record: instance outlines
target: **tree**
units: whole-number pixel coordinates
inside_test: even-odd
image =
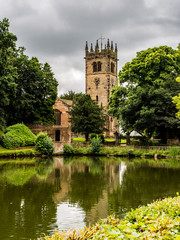
[[[0,128],[6,125],[11,125],[17,123],[35,123],[40,122],[46,124],[50,124],[55,122],[55,116],[53,106],[55,102],[57,95],[57,81],[54,77],[54,75],[48,63],[41,64],[38,59],[34,57],[30,59],[24,53],[24,48],[22,47],[17,50],[15,42],[16,44],[17,37],[9,32],[9,21],[5,18],[0,24],[0,94],[1,98],[0,105]]]
[[[177,96],[173,97],[173,103],[177,104],[176,105],[176,107],[178,111],[176,114],[177,118],[180,119],[180,92]],[[176,81],[180,83],[180,78],[179,76],[176,80]]]
[[[15,58],[14,52],[16,45],[16,43],[17,39],[15,35],[9,32],[9,22],[6,18],[2,20],[4,21],[0,21],[0,98],[1,96],[0,105],[0,130],[2,130],[6,123],[7,116],[6,109],[10,104],[10,96],[15,96],[16,90],[17,84],[16,86],[15,80],[17,77],[17,73],[16,69],[13,65],[14,58]]]
[[[138,52],[136,57],[132,61],[125,64],[125,65],[119,73],[119,78],[120,86],[112,90],[112,92],[109,104],[109,112],[119,120],[124,131],[130,131],[134,130],[148,137],[155,135],[157,136],[165,143],[168,137],[173,137],[176,133],[176,136],[180,136],[179,126],[180,122],[175,116],[177,111],[173,102],[172,104],[172,97],[176,95],[180,91],[180,87],[175,80],[180,72],[180,56],[179,51],[166,46],[160,46],[144,51]]]
[[[75,91],[70,90],[70,91],[67,92],[69,93],[65,93],[60,96],[61,99],[72,100],[72,101],[76,98],[83,95],[83,93],[82,92],[78,93],[73,92]]]
[[[78,133],[85,134],[86,141],[90,140],[89,139],[89,134],[92,133],[101,133],[104,129],[105,121],[105,117],[102,112],[103,108],[99,107],[97,103],[93,100],[91,99],[90,95],[83,94],[83,95],[76,98],[72,107],[70,111],[68,112],[70,115],[71,128],[74,133]]]
[[[17,85],[17,93],[15,98],[11,98],[11,104],[7,110],[9,114],[7,125],[13,124],[16,122],[33,123],[40,122],[45,124],[49,124],[54,123],[55,117],[53,108],[57,95],[57,82],[54,76],[48,63],[42,64],[34,57],[30,59],[24,54],[24,49],[20,48],[17,52],[17,56],[14,64],[17,69],[17,78],[15,81]]]

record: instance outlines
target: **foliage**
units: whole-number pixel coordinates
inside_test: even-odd
[[[81,230],[80,229],[79,233],[75,230],[72,232],[63,232],[61,233],[57,232],[51,237],[45,237],[42,239],[47,240],[76,239],[83,240],[94,239],[98,240],[103,239],[179,239],[180,233],[180,217],[179,219],[180,211],[180,197],[176,197],[174,198],[167,198],[161,201],[157,201],[147,206],[143,206],[131,211],[132,212],[127,213],[124,220],[121,220],[110,217],[108,219],[102,220],[98,223],[90,228],[86,228],[85,231]]]
[[[23,124],[16,124],[11,126],[6,129],[6,132],[2,138],[2,143],[4,147],[10,149],[18,147],[29,146],[35,145],[36,136],[34,135],[28,127]]]
[[[125,157],[129,157],[130,154],[133,157],[144,157],[154,159],[154,155],[156,154],[158,158],[159,159],[167,157],[170,158],[166,161],[171,161],[172,159],[172,157],[178,157],[179,155],[178,151],[171,148],[166,149],[168,148],[156,147],[150,147],[148,146],[141,149],[132,147],[132,145],[130,149],[130,147],[123,146],[125,147],[119,146],[113,146],[111,147],[101,146],[99,152],[100,155],[103,156],[111,155],[112,156]],[[70,149],[67,150],[68,153],[69,151],[69,155],[92,155],[92,147],[72,147],[70,144]],[[178,147],[174,147],[172,148],[179,149]]]
[[[101,143],[104,144],[105,140],[104,136],[101,132],[98,136],[101,140]]]
[[[168,136],[173,137],[175,136],[180,137],[180,132],[179,128],[180,121],[175,116],[177,111],[174,104],[172,102],[172,97],[177,95],[180,90],[180,85],[176,82],[176,78],[180,73],[180,55],[179,50],[173,50],[172,48],[165,46],[160,46],[144,51],[138,52],[136,57],[132,61],[125,64],[125,65],[119,73],[119,79],[120,85],[112,90],[109,105],[109,113],[110,113],[117,118],[124,131],[130,131],[134,130],[149,138],[154,135],[158,136],[165,144]]]
[[[61,99],[72,100],[73,101],[78,97],[82,96],[84,94],[82,92],[78,93],[73,92],[75,91],[70,90],[70,91],[67,92],[69,93],[65,93],[60,96]]]
[[[55,119],[53,105],[56,99],[57,93],[57,82],[52,72],[50,67],[48,63],[42,64],[35,58],[29,59],[24,53],[24,48],[17,49],[16,46],[17,37],[13,34],[9,32],[9,20],[5,18],[3,21],[0,21],[0,94],[1,98],[0,105],[0,130],[4,129],[6,125],[11,125],[22,122],[27,123],[39,122],[46,123],[54,123]]]
[[[92,133],[90,136],[90,142],[95,138],[99,138],[100,139],[102,144],[104,144],[105,140],[103,133],[101,133],[97,135],[96,133]]]
[[[73,153],[75,152],[73,146],[70,144],[64,144],[63,149],[64,154],[69,155],[75,154]]]
[[[1,131],[4,127],[6,123],[7,116],[6,115],[6,108],[11,105],[10,100],[10,96],[14,97],[16,92],[16,87],[15,78],[17,78],[17,73],[16,69],[13,65],[13,63],[15,56],[14,51],[15,53],[15,48],[17,39],[15,35],[9,32],[9,23],[8,19],[4,18],[3,21],[0,21],[0,94],[1,98],[0,105],[0,129]]]
[[[180,156],[180,147],[173,147],[169,149],[169,154],[173,157]]]
[[[15,81],[17,85],[16,89],[17,93],[15,97],[11,99],[11,104],[8,109],[8,113],[12,113],[8,117],[7,124],[11,124],[15,121],[16,122],[33,123],[40,122],[46,124],[50,124],[55,122],[55,116],[53,106],[55,102],[57,95],[57,82],[54,76],[48,63],[42,64],[34,57],[30,60],[24,53],[24,49],[17,50],[17,56],[16,60],[14,64],[16,66],[17,70],[18,77]]]
[[[92,133],[90,136],[90,141],[92,141],[92,139],[97,138],[97,134],[96,133]]]
[[[36,150],[42,154],[47,155],[52,155],[53,151],[54,151],[54,147],[52,139],[48,137],[46,132],[40,132],[37,136],[35,148],[36,148]]]
[[[179,118],[180,120],[180,92],[177,96],[173,97],[173,103],[177,104],[176,105],[176,107],[178,111],[176,114],[177,118]],[[176,81],[179,83],[180,83],[180,77],[177,77]]]
[[[105,118],[102,111],[103,109],[100,107],[98,105],[95,101],[91,99],[90,95],[83,94],[83,95],[75,99],[74,104],[71,109],[68,113],[70,114],[71,128],[74,133],[78,133],[85,134],[86,141],[90,140],[89,139],[89,134],[94,133],[100,133],[104,130]]]
[[[94,154],[98,154],[100,151],[102,144],[102,142],[100,138],[98,136],[97,138],[93,138],[91,141],[91,153]]]
[[[4,132],[0,130],[0,145],[2,145],[3,135],[4,137]]]

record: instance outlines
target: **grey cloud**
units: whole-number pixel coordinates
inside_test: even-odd
[[[173,47],[177,47],[180,38],[179,29],[180,22],[179,18],[180,12],[180,4],[179,0],[113,0],[98,0],[94,1],[84,0],[57,0],[0,0],[0,19],[6,17],[10,19],[11,31],[18,36],[18,45],[24,46],[30,56],[37,56],[42,62],[47,61],[52,67],[63,91],[82,89],[84,85],[84,49],[86,40],[90,43],[95,43],[102,33],[106,39],[109,38],[118,44],[119,54],[119,66],[122,66],[127,61],[131,61],[132,57],[135,57],[137,51],[144,50],[147,48],[165,44]]]

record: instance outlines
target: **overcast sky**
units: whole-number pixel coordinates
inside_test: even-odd
[[[85,92],[85,50],[84,52],[86,42],[95,44],[97,39],[101,36],[105,37],[104,45],[108,38],[118,45],[119,71],[125,63],[132,60],[136,56],[136,52],[156,46],[165,45],[170,46],[176,49],[180,40],[180,0],[0,0],[0,20],[6,17],[10,22],[10,31],[14,33],[18,38],[17,46],[22,46],[26,48],[26,55],[37,57],[41,63],[48,62],[51,66],[56,78],[59,83],[59,94],[72,90],[76,92]]]

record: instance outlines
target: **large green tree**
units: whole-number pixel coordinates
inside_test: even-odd
[[[4,21],[0,21],[0,131],[5,126],[7,117],[6,114],[6,109],[10,104],[10,96],[15,96],[16,90],[16,85],[15,80],[17,77],[17,73],[16,69],[13,64],[15,58],[15,54],[16,44],[17,39],[15,35],[9,32],[9,22],[6,18],[2,20]]]
[[[70,111],[69,110],[72,131],[75,133],[85,134],[86,141],[90,140],[89,139],[89,134],[94,133],[101,133],[105,128],[104,129],[105,121],[105,117],[103,114],[103,108],[99,107],[97,103],[93,100],[91,99],[90,95],[84,94],[75,99],[74,103]]]
[[[175,135],[179,137],[179,131],[180,121],[175,116],[177,110],[174,103],[172,103],[172,97],[176,95],[180,91],[180,87],[176,81],[176,77],[180,74],[180,57],[179,50],[174,50],[170,47],[164,46],[160,46],[144,51],[138,52],[136,57],[132,61],[125,64],[125,65],[119,73],[119,80],[120,86],[116,87],[112,92],[109,104],[109,113],[113,114],[119,120],[120,124],[125,131],[135,130],[143,135],[150,137],[154,135],[158,136],[165,144],[167,138],[174,137]]]
[[[14,124],[14,121],[19,122],[29,123],[40,122],[45,124],[54,123],[54,114],[53,105],[56,99],[57,95],[57,82],[54,76],[48,63],[42,64],[38,61],[38,59],[34,57],[30,59],[23,53],[24,49],[19,49],[18,51],[16,60],[14,64],[16,66],[17,70],[18,77],[15,81],[17,85],[17,93],[15,98],[10,100],[12,103],[7,112],[11,114],[8,119],[8,124]]]
[[[65,93],[60,96],[61,99],[71,100],[74,101],[75,99],[76,98],[83,95],[83,93],[82,92],[78,93],[75,92],[71,90],[69,91],[67,92],[69,93]]]
[[[180,92],[177,96],[173,97],[173,101],[176,105],[176,107],[178,111],[176,115],[179,120],[180,118]],[[176,81],[180,83],[180,78],[179,76],[176,80]]]
[[[28,123],[40,122],[43,123],[54,123],[55,119],[53,105],[56,99],[57,95],[57,82],[48,63],[42,64],[34,57],[30,59],[24,53],[24,48],[17,49],[16,46],[17,37],[13,34],[9,32],[9,23],[8,19],[4,19],[0,24],[0,94],[1,98],[0,105],[0,128],[3,128],[3,126],[21,122]]]

